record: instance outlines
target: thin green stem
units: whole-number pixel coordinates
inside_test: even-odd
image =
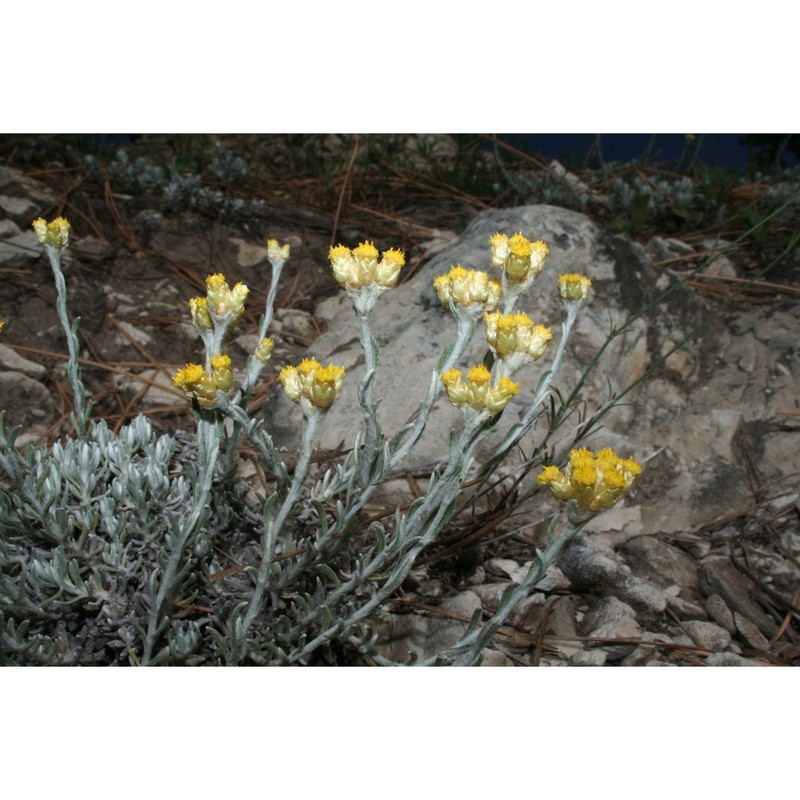
[[[578,523],[568,522],[566,527],[558,537],[552,539],[544,551],[537,551],[536,557],[523,581],[517,585],[512,584],[503,594],[497,610],[483,625],[470,631],[457,643],[432,659],[423,664],[448,663],[463,666],[471,666],[479,663],[482,651],[488,646],[509,615],[523,600],[527,598],[542,579],[550,566],[556,564],[569,547],[578,531],[582,529],[587,522]],[[553,531],[558,517],[550,524]]]
[[[70,323],[67,307],[67,294],[65,281],[61,265],[61,250],[45,243],[45,250],[48,256],[53,273],[57,292],[56,301],[57,312],[66,337],[69,356],[67,367],[67,375],[72,389],[74,409],[73,415],[76,433],[81,439],[86,437],[86,421],[87,411],[85,397],[85,391],[78,363],[80,345],[76,334],[79,318],[74,323]]]
[[[305,415],[301,449],[291,486],[287,495],[276,514],[265,520],[265,527],[262,539],[261,563],[257,575],[257,582],[245,617],[237,634],[234,634],[233,651],[237,660],[240,656],[242,645],[250,628],[261,609],[262,600],[271,574],[273,552],[277,536],[301,494],[307,477],[315,439],[325,413],[318,409],[312,409]]]
[[[457,332],[455,342],[447,349],[432,375],[427,395],[420,407],[417,420],[413,428],[401,443],[398,437],[393,444],[388,469],[393,469],[413,449],[423,432],[432,409],[441,388],[441,375],[451,368],[461,357],[465,351],[477,327],[477,320],[472,318],[450,305],[457,322]]]
[[[245,378],[233,401],[234,405],[238,406],[246,417],[247,405],[255,385],[265,365],[252,354],[247,357]],[[272,321],[277,290],[284,262],[277,261],[272,263],[272,271],[271,282],[265,305],[265,310],[259,322],[258,340],[259,344],[266,336],[266,333]],[[234,457],[241,435],[243,422],[240,416],[230,415],[234,423],[234,428],[227,440],[224,458],[224,472],[229,475],[235,470],[235,462]],[[279,480],[285,473],[285,465],[278,458],[279,466],[277,462],[274,466]]]
[[[536,417],[541,405],[547,394],[550,386],[560,367],[566,350],[566,346],[580,307],[580,303],[569,303],[567,307],[567,316],[562,325],[562,334],[550,369],[542,376],[535,396],[522,419],[511,427],[502,441],[497,447],[494,454],[482,470],[483,475],[489,473],[520,440],[531,427]]]
[[[373,403],[372,386],[379,359],[379,351],[377,343],[371,334],[369,324],[369,314],[359,311],[354,307],[353,317],[355,326],[358,333],[365,360],[365,372],[358,388],[358,396],[364,418],[365,428],[365,437],[361,452],[357,457],[359,464],[358,483],[360,490],[366,488],[375,458],[378,444],[376,410]]]

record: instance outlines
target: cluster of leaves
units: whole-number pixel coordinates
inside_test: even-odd
[[[178,519],[190,503],[195,481],[193,444],[183,435],[157,437],[149,421],[141,415],[115,435],[103,421],[92,423],[86,440],[71,439],[48,448],[29,446],[21,456],[12,444],[20,430],[3,431],[0,418],[0,458],[5,471],[17,478],[18,492],[0,491],[0,661],[4,664],[134,664],[143,632],[141,620],[146,619],[162,568],[169,557]],[[212,496],[203,532],[196,537],[180,578],[177,606],[192,610],[216,600],[210,576],[222,569],[211,541],[215,534],[233,528],[248,530],[257,524],[237,496],[219,486]],[[200,652],[201,634],[196,620],[177,621],[170,627],[161,659],[166,662],[200,663],[212,654]],[[205,597],[197,599],[202,585]]]

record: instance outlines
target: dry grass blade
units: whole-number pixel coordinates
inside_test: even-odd
[[[792,621],[793,617],[797,612],[800,605],[800,588],[798,588],[791,602],[791,606],[788,610],[782,623],[777,631],[769,641],[770,647],[773,647],[781,638],[785,633]]]
[[[334,247],[340,218],[346,194],[351,185],[353,170],[360,146],[360,138],[359,134],[355,134],[355,139],[351,155],[349,159],[334,215],[330,244],[330,247]]]
[[[751,281],[744,278],[699,274],[693,279],[688,281],[688,285],[702,292],[724,300],[729,298],[736,294],[738,285],[745,284],[750,284],[746,291],[737,298],[737,302],[764,303],[774,302],[782,295],[789,297],[800,297],[800,288],[764,281]],[[690,274],[684,271],[676,271],[676,275],[683,276]]]

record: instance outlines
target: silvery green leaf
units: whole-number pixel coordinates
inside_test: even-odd
[[[452,353],[456,343],[452,343],[444,349],[437,365],[437,373],[441,373],[450,356]]]
[[[316,565],[315,566],[316,571],[323,575],[333,584],[334,588],[338,588],[341,584],[339,577],[329,564],[323,562]]]

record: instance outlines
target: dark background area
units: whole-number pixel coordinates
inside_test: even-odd
[[[557,159],[570,167],[600,167],[612,162],[624,163],[635,162],[651,163],[660,162],[666,167],[685,168],[693,161],[699,161],[708,166],[718,166],[744,171],[749,167],[767,170],[797,165],[800,158],[800,134],[735,134],[719,133],[697,134],[633,134],[611,133],[602,134],[564,133],[560,134],[503,134],[501,139],[531,154],[550,159]]]

